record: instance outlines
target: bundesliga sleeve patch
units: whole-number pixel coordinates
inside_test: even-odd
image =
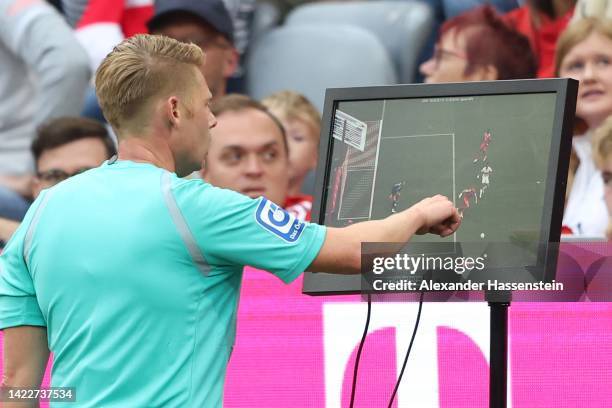
[[[287,242],[292,243],[298,240],[302,233],[306,224],[297,219],[294,215],[290,214],[277,205],[263,197],[256,210],[255,217],[257,223],[268,231],[279,237]]]

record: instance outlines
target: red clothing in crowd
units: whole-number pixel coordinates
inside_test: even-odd
[[[153,0],[89,0],[85,2],[74,1],[85,6],[82,14],[76,23],[76,30],[82,29],[88,26],[99,24],[110,24],[117,25],[126,38],[136,34],[147,32],[146,22],[153,16]]]
[[[512,27],[527,37],[531,43],[532,49],[538,61],[538,78],[549,78],[555,76],[554,69],[554,61],[556,45],[558,38],[568,24],[573,14],[573,10],[571,10],[559,19],[553,20],[547,15],[540,13],[539,18],[541,22],[540,27],[535,28],[531,14],[531,9],[527,6],[523,6],[512,11],[506,14],[504,18]]]
[[[154,15],[154,0],[63,0],[64,12],[70,25],[74,27],[76,36],[89,54],[92,69],[96,69],[103,59],[113,48],[116,44],[133,35],[147,32],[146,22]]]
[[[297,196],[292,196],[287,198],[285,202],[284,208],[291,214],[295,215],[299,220],[304,221],[310,221],[311,219],[312,202],[313,200],[312,196],[308,195],[299,195]]]

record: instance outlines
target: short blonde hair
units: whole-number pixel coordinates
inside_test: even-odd
[[[265,98],[260,102],[265,106],[282,120],[301,120],[312,126],[318,135],[319,133],[321,118],[320,114],[314,105],[303,95],[293,91],[286,90],[274,93]]]
[[[186,44],[164,36],[141,34],[126,39],[116,46],[105,58],[97,70],[95,78],[96,94],[105,117],[117,132],[139,119],[149,101],[152,97],[174,92],[186,93],[194,83],[194,67],[200,70],[204,62],[204,54],[198,46],[191,44]]]

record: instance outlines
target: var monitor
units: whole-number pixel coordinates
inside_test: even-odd
[[[442,194],[450,198],[463,216],[462,225],[454,235],[443,239],[432,235],[414,236],[412,243],[454,243],[474,251],[497,251],[495,270],[515,273],[517,268],[541,268],[544,281],[554,277],[554,265],[541,250],[543,244],[559,240],[578,82],[568,79],[548,79],[439,84],[423,84],[337,89],[328,89],[326,94],[312,216],[313,222],[332,227],[342,227],[369,220],[382,219],[409,207],[425,197]],[[310,294],[336,294],[359,293],[362,288],[360,276],[343,276],[319,272],[305,274],[303,292]],[[519,251],[521,246],[533,248],[532,243],[538,250]]]

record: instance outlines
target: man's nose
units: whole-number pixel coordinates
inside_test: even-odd
[[[595,79],[597,75],[596,69],[593,63],[589,62],[587,62],[584,67],[584,69],[582,73],[582,81],[585,82],[591,81]]]
[[[250,176],[260,176],[263,172],[263,167],[261,162],[257,155],[250,155],[247,160],[246,163],[246,173]]]

